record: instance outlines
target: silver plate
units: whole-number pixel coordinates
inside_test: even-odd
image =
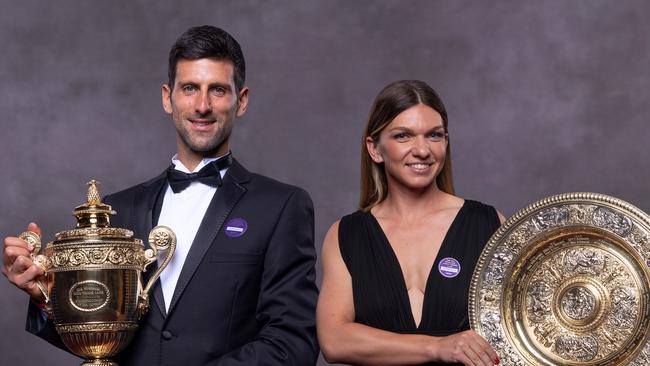
[[[648,335],[650,328],[650,217],[639,209],[621,200],[606,195],[590,193],[567,193],[543,199],[516,213],[494,234],[484,249],[473,275],[469,299],[470,326],[492,345],[505,365],[650,365],[650,345]]]

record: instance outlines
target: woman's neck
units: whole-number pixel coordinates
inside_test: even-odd
[[[396,184],[389,184],[387,198],[373,209],[373,214],[384,217],[400,217],[401,219],[420,218],[426,215],[433,213],[447,207],[457,198],[439,189],[436,184],[420,190],[415,190],[411,188]]]

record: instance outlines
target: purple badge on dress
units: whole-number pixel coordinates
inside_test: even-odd
[[[246,232],[248,224],[243,218],[233,218],[226,223],[225,230],[225,234],[230,237],[237,237],[241,236]]]
[[[441,275],[447,278],[454,278],[460,273],[461,269],[460,263],[454,258],[450,257],[446,257],[439,261],[438,265],[438,269]]]

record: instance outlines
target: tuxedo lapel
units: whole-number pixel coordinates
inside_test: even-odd
[[[153,211],[156,200],[161,191],[166,185],[165,175],[164,173],[151,180],[143,185],[143,192],[135,197],[134,202],[133,223],[134,237],[142,239],[146,250],[149,246],[147,239],[153,227]],[[157,307],[164,316],[166,314],[161,286],[157,284],[152,287],[153,295],[149,297],[156,303],[150,307]],[[145,286],[147,281],[156,269],[156,264],[154,261],[147,269],[143,277],[143,286]]]
[[[199,265],[207,251],[214,241],[224,222],[236,204],[245,193],[246,189],[242,184],[250,180],[250,174],[235,160],[228,170],[223,180],[223,184],[218,188],[209,205],[203,218],[182,269],[173,294],[169,309],[170,314],[172,311]]]

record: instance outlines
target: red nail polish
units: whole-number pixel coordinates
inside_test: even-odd
[[[497,365],[500,363],[500,358],[497,356],[494,361],[494,364]]]

